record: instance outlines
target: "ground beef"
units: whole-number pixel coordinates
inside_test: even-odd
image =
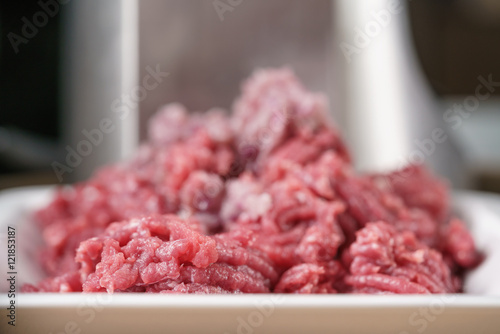
[[[295,136],[300,132],[314,134],[326,127],[333,132],[333,138],[327,145],[337,147],[346,156],[347,151],[341,142],[337,133],[330,125],[329,114],[325,95],[311,93],[305,90],[292,71],[285,69],[279,70],[258,70],[243,84],[241,97],[236,100],[233,112],[232,124],[234,131],[237,135],[236,139],[237,151],[251,161],[250,167],[257,171],[264,167],[273,150]],[[307,154],[304,148],[300,151],[296,151],[304,158]]]
[[[81,242],[77,250],[75,259],[80,268],[77,272],[46,280],[37,287],[27,287],[24,291],[37,291],[130,292],[158,292],[162,291],[181,292],[238,292],[257,293],[270,292],[270,287],[278,280],[278,275],[271,263],[263,253],[252,247],[252,235],[240,236],[232,234],[221,234],[214,236],[200,234],[202,228],[196,220],[183,220],[173,215],[162,216],[150,216],[112,224],[102,233],[97,236]]]
[[[357,292],[369,288],[371,292],[390,293],[449,293],[457,291],[458,287],[451,274],[450,269],[443,260],[442,256],[438,251],[429,248],[417,240],[414,234],[408,231],[397,232],[395,228],[389,224],[384,222],[368,223],[368,224],[356,233],[356,240],[350,247],[348,251],[350,253],[349,274],[345,279],[346,283],[352,287],[352,292]]]
[[[445,182],[435,177],[422,165],[410,165],[400,170],[384,175],[374,175],[375,184],[380,188],[390,189],[402,199],[407,206],[421,209],[427,212],[431,217],[439,222],[445,222],[449,214],[449,197],[447,193],[447,186]]]
[[[439,230],[440,226],[439,222],[435,220],[425,211],[416,207],[410,207],[405,204],[401,197],[388,189],[379,188],[372,179],[366,176],[356,176],[352,175],[348,177],[334,180],[334,187],[338,194],[347,204],[349,215],[358,222],[361,227],[367,223],[381,220],[392,224],[400,231],[412,231],[422,241],[430,246],[436,246],[439,240]]]
[[[345,272],[342,265],[337,260],[333,260],[322,265],[310,263],[305,263],[297,265],[284,272],[274,290],[275,293],[289,293],[312,294],[321,293],[319,294],[332,293],[336,293],[339,291],[345,291],[345,287],[341,287],[342,281]]]
[[[255,246],[265,253],[282,272],[295,265],[302,263],[317,263],[328,262],[336,256],[338,248],[345,239],[336,217],[346,208],[341,202],[325,200],[313,193],[303,181],[293,175],[289,175],[285,178],[270,184],[263,193],[263,187],[255,178],[245,177],[240,181],[245,184],[240,188],[249,191],[246,196],[241,196],[236,203],[229,199],[224,204],[223,213],[232,210],[233,214],[225,222],[225,229],[230,230],[249,230],[253,232],[257,241]],[[238,205],[244,210],[238,212],[232,208]],[[237,180],[229,188],[237,188]]]
[[[177,213],[184,217],[194,215],[206,222],[206,229],[210,232],[220,230],[220,221],[217,216],[224,190],[221,177],[229,172],[234,155],[228,143],[215,141],[209,134],[208,128],[200,126],[190,132],[190,137],[180,141],[175,141],[160,145],[153,142],[143,145],[136,156],[131,161],[104,168],[96,173],[92,179],[69,188],[60,189],[56,195],[56,199],[46,208],[37,213],[37,218],[41,223],[47,248],[42,252],[41,261],[48,273],[54,275],[61,274],[77,267],[74,261],[75,251],[80,242],[103,231],[106,226],[113,222],[151,214]]]
[[[201,130],[205,130],[212,142],[221,144],[224,143],[230,143],[234,137],[228,120],[224,111],[219,109],[212,109],[204,113],[189,113],[184,106],[176,103],[172,103],[162,108],[153,116],[149,122],[148,133],[151,144],[162,146],[184,141],[195,135]]]
[[[80,273],[77,271],[70,271],[67,273],[65,273],[59,276],[50,277],[43,280],[36,285],[26,284],[22,286],[22,292],[82,292],[82,283],[80,277]]]
[[[257,70],[242,86],[242,95],[235,102],[230,119],[223,110],[213,109],[203,113],[190,113],[180,104],[170,104],[162,108],[150,121],[148,138],[131,160],[101,169],[89,181],[59,189],[51,203],[36,214],[45,244],[40,257],[49,277],[36,285],[24,285],[23,291],[71,292],[221,293],[447,293],[461,291],[460,278],[464,271],[477,265],[481,260],[472,238],[462,222],[451,216],[447,186],[422,166],[409,166],[389,174],[363,175],[356,172],[351,164],[348,151],[335,127],[331,124],[325,96],[307,91],[289,69]]]
[[[472,268],[478,265],[481,260],[481,256],[475,251],[475,245],[472,237],[462,221],[456,218],[454,218],[443,228],[441,245],[444,255],[452,257],[453,263],[463,268]]]

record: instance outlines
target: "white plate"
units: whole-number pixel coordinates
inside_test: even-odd
[[[454,197],[454,209],[467,221],[478,246],[487,256],[482,265],[468,275],[465,284],[466,294],[432,295],[426,296],[312,295],[308,296],[288,295],[212,295],[100,294],[16,294],[16,328],[7,324],[9,299],[7,293],[7,227],[12,226],[16,228],[16,269],[17,291],[22,283],[38,281],[42,276],[33,254],[39,245],[39,231],[31,223],[30,215],[33,210],[49,202],[54,188],[46,187],[28,187],[0,192],[0,248],[4,256],[0,257],[3,278],[0,283],[0,332],[27,333],[150,333],[293,333],[316,332],[383,333],[407,334],[412,333],[500,333],[500,196],[482,193],[466,192],[456,193]]]

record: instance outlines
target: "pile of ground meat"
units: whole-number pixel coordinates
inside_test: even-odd
[[[168,104],[150,121],[148,141],[142,145],[132,160],[104,168],[86,182],[59,189],[51,204],[36,214],[46,244],[40,259],[49,277],[36,285],[24,285],[23,291],[72,292],[251,293],[452,293],[461,291],[463,271],[477,265],[481,258],[464,223],[451,215],[447,185],[421,166],[410,166],[390,174],[362,175],[354,171],[346,148],[330,119],[325,96],[307,91],[289,69],[257,70],[243,85],[241,96],[236,100],[230,118],[223,110],[213,109],[203,113],[190,113],[180,104]]]

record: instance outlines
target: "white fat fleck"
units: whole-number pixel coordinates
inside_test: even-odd
[[[306,198],[307,198],[306,194],[302,192],[297,192],[296,194],[295,192],[295,197],[300,203],[304,203],[306,202]]]
[[[413,252],[413,255],[415,259],[418,263],[422,263],[424,260],[425,251],[424,249],[420,249]]]
[[[303,177],[304,182],[308,184],[309,184],[313,183],[314,179],[312,177],[309,173],[305,173]]]
[[[130,221],[129,226],[130,227],[136,227],[140,225],[140,221],[136,219],[134,219]]]
[[[251,219],[256,219],[263,215],[271,209],[272,203],[272,198],[268,193],[264,193],[259,195],[250,195],[246,202],[245,208],[248,215]]]
[[[85,198],[89,201],[93,201],[97,200],[99,196],[99,192],[96,187],[92,186],[88,186],[84,188],[83,193]]]
[[[199,200],[198,203],[195,204],[196,208],[200,211],[205,211],[207,210],[209,206],[209,202],[206,200]]]
[[[177,214],[180,217],[178,218],[184,219],[184,220],[189,218],[191,215],[191,214],[188,210],[184,209],[182,209],[178,211]]]

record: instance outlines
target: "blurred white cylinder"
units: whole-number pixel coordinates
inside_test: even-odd
[[[72,170],[64,175],[63,182],[81,180],[88,177],[99,166],[122,159],[135,150],[138,140],[138,109],[136,100],[130,98],[124,103],[123,98],[132,93],[138,82],[138,7],[137,0],[87,0],[85,1],[73,1],[65,5],[66,14],[64,23],[62,87],[63,125],[65,161],[60,162]]]
[[[362,171],[385,171],[400,168],[409,162],[418,162],[422,160],[437,172],[449,178],[457,185],[463,184],[464,178],[458,153],[443,125],[438,105],[421,71],[414,48],[409,26],[407,9],[404,1],[390,0],[340,0],[336,2],[334,24],[335,43],[337,47],[337,65],[342,73],[339,79],[344,81],[344,91],[339,104],[343,111],[343,122],[356,165]],[[447,140],[435,142],[432,135],[441,133],[440,128]]]

